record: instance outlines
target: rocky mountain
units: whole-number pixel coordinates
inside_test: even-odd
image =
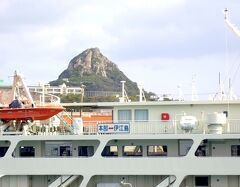
[[[80,54],[73,58],[70,62],[67,69],[62,72],[59,76],[57,80],[50,82],[50,85],[55,86],[64,83],[68,86],[79,86],[82,84],[86,85],[85,90],[88,91],[108,91],[121,92],[121,81],[126,81],[125,85],[127,92],[129,96],[137,95],[139,91],[136,83],[130,80],[118,67],[118,66],[102,54],[98,48],[91,48],[84,51]]]

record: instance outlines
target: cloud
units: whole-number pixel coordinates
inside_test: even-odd
[[[212,54],[210,55],[201,56],[192,58],[190,57],[181,59],[172,57],[166,58],[150,58],[134,60],[121,61],[119,67],[133,80],[137,82],[144,82],[144,88],[148,91],[152,91],[158,94],[173,94],[177,95],[178,92],[177,87],[178,83],[182,85],[183,93],[188,95],[190,98],[191,92],[192,76],[196,73],[196,87],[198,92],[201,97],[207,99],[209,94],[215,94],[218,90],[218,75],[221,71],[222,80],[225,86],[225,91],[228,91],[228,78],[233,78],[234,73],[228,74],[231,73],[227,71],[227,65],[230,70],[230,67],[236,67],[237,64],[230,59],[230,63],[225,61],[225,54]],[[233,87],[238,94],[240,89],[237,86],[236,81],[233,86]],[[230,54],[232,57],[238,54]],[[232,68],[235,73],[236,68]]]
[[[156,6],[158,11],[153,11],[146,6],[144,10],[132,9],[130,11],[126,11],[122,16],[115,19],[114,26],[108,25],[105,31],[118,38],[117,48],[113,47],[112,52],[114,55],[120,57],[120,60],[125,60],[129,58],[133,59],[139,56],[143,58],[163,56],[168,57],[172,55],[182,58],[186,58],[189,56],[194,56],[205,55],[213,53],[225,52],[225,33],[226,29],[223,23],[223,15],[221,11],[226,5],[225,1],[217,2],[215,1],[209,4],[207,1],[186,1],[183,3],[169,8],[163,9],[166,11],[161,11],[161,7]],[[237,47],[238,45],[238,41],[230,40]],[[228,6],[233,7],[231,3]],[[116,27],[121,29],[115,30]],[[235,14],[239,14],[236,11]]]
[[[154,9],[158,11],[161,10],[165,10],[165,11],[169,8],[171,8],[177,6],[182,5],[186,3],[186,0],[174,0],[168,1],[150,0],[152,1],[144,0],[130,0],[132,1],[127,1],[126,3],[129,8],[134,9],[134,8],[140,11],[142,11],[148,9]]]
[[[10,4],[10,1],[6,0],[2,0],[1,2],[0,0],[0,14],[6,13],[6,11],[8,8]]]

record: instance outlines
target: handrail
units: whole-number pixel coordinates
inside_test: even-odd
[[[196,126],[189,132],[184,131],[184,129],[181,129],[180,120],[175,120],[163,121],[159,120],[137,121],[130,121],[126,122],[113,120],[103,121],[96,121],[90,120],[92,121],[85,121],[77,127],[75,127],[80,129],[80,133],[77,135],[86,135],[121,134],[121,131],[106,131],[106,133],[98,132],[100,130],[97,128],[107,127],[112,128],[119,125],[124,125],[128,124],[128,130],[123,132],[125,134],[187,134],[185,133],[192,134],[201,134],[214,133],[210,127],[205,120],[199,120]],[[70,116],[66,117],[59,114],[57,116],[60,120],[62,122],[62,126],[56,127],[50,127],[50,131],[47,133],[40,131],[35,134],[39,135],[53,135],[70,134],[74,134],[74,130],[75,126],[70,123],[67,119],[69,118],[72,120]],[[227,134],[240,134],[240,119],[228,119],[226,124],[222,125],[222,132],[220,133]],[[34,135],[33,133],[27,133],[10,131],[6,132],[7,131],[1,131],[0,135]],[[43,125],[47,127],[47,124],[41,124]],[[32,127],[35,124],[31,124]],[[31,131],[28,129],[29,132]]]
[[[64,118],[59,114],[56,115],[67,129],[69,131],[70,131],[71,134],[73,134],[73,127],[69,124],[68,124]]]
[[[73,176],[74,175],[62,175],[60,176],[50,183],[49,182],[48,187],[59,187]]]

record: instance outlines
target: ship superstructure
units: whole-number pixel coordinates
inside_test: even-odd
[[[94,122],[90,121],[71,125],[72,131],[59,125],[46,128],[46,124],[37,124],[25,129],[25,134],[4,131],[1,135],[0,148],[0,154],[1,174],[0,185],[5,187],[16,186],[81,186],[94,187],[113,186],[157,187],[164,186],[220,186],[229,187],[239,186],[240,164],[239,160],[240,152],[240,119],[240,101],[207,101],[203,102],[197,101],[162,101],[160,102],[103,103],[73,103],[65,104],[65,107],[73,106],[81,108],[103,108],[113,111],[112,120]],[[34,133],[30,132],[35,129]]]

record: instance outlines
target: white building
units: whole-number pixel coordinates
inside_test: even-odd
[[[62,85],[56,86],[50,86],[50,84],[43,84],[45,85],[40,84],[37,86],[28,86],[30,92],[43,92],[43,88],[44,90],[44,92],[50,94],[83,94],[84,92],[84,88],[82,87],[69,87],[65,85],[67,84],[63,83]]]

